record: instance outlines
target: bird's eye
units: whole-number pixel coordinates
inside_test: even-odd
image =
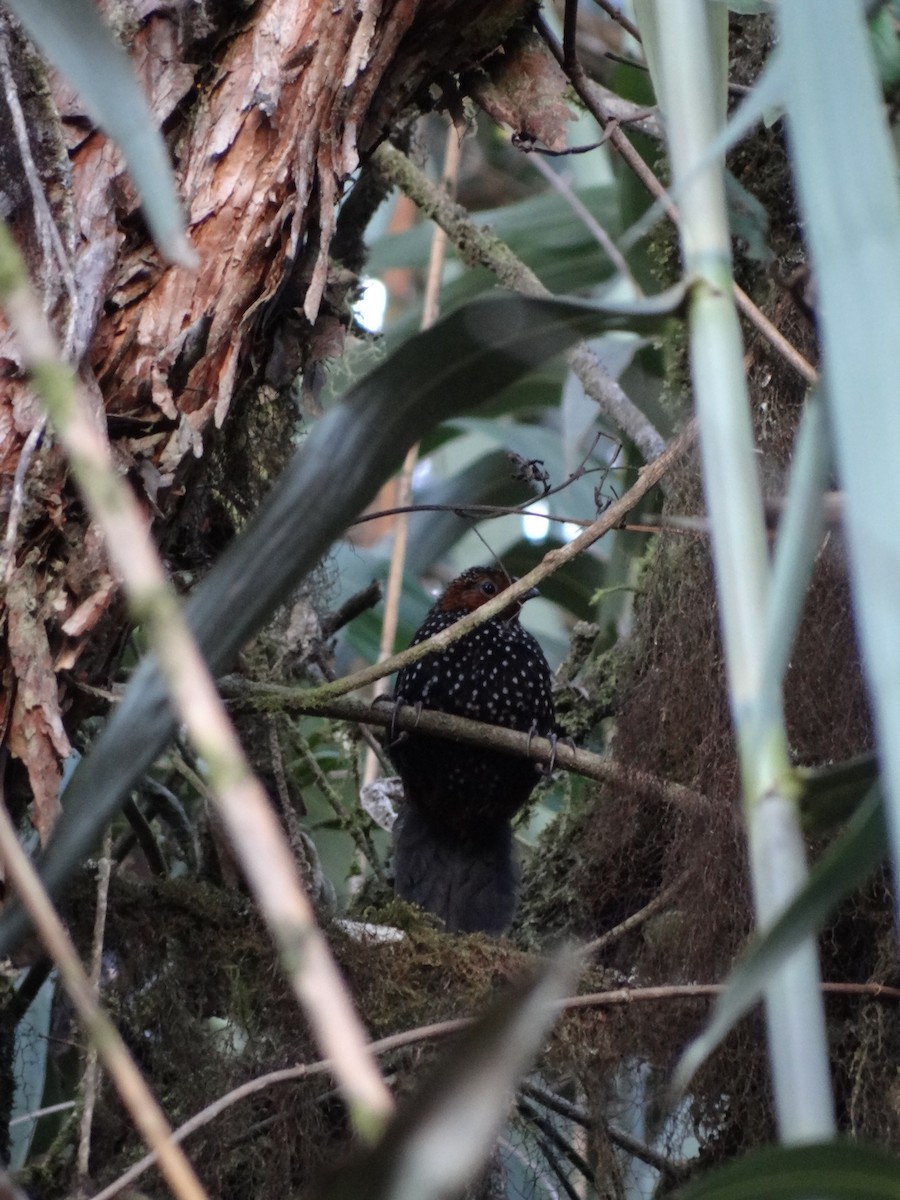
[[[484,594],[488,596],[493,596],[497,590],[496,586],[491,580],[484,580],[481,585],[481,589]]]

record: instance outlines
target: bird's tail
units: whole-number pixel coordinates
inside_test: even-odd
[[[394,856],[395,890],[401,898],[414,902],[443,920],[449,932],[482,932],[497,936],[507,931],[513,918],[517,898],[519,874],[509,822],[480,828],[477,841],[460,841],[415,807],[405,803],[394,826]]]

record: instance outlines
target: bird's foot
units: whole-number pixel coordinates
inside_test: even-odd
[[[533,724],[528,731],[527,752],[527,757],[531,758],[531,749],[534,738],[540,736],[545,736],[538,731],[536,724]],[[555,734],[551,734],[547,737],[551,742],[552,747],[550,765],[546,770],[547,775],[551,773],[555,762],[555,747],[556,739]],[[543,772],[543,768],[538,765],[538,770]]]
[[[551,732],[545,736],[551,747],[550,757],[546,767],[542,767],[542,773],[549,777],[555,769],[557,756],[557,746],[561,741],[575,751],[576,747],[572,738],[567,735],[561,738],[555,732]],[[538,732],[534,724],[529,731],[528,738],[528,753],[530,758],[531,742]]]
[[[396,699],[388,693],[382,693],[375,697],[372,702],[373,708],[379,705],[391,705],[392,708],[391,719],[388,729],[388,739],[390,744],[396,741],[397,731],[396,724],[398,714],[403,702]]]
[[[373,707],[379,703],[392,705],[391,721],[389,727],[389,744],[393,744],[397,739],[400,733],[397,726],[398,719],[401,709],[408,706],[402,701],[386,694],[382,694],[374,699],[372,703]],[[423,710],[423,705],[421,701],[417,701],[413,707],[415,712],[415,726],[417,726]]]

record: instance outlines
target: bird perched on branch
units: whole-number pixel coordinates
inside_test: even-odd
[[[518,871],[513,848],[511,818],[526,803],[540,775],[533,761],[492,749],[461,744],[413,731],[399,735],[389,750],[403,782],[405,802],[394,829],[395,891],[441,918],[449,931],[503,933],[512,921],[517,897]],[[522,604],[538,592],[534,588],[496,616],[444,649],[399,671],[395,695],[397,703],[419,706],[542,736],[552,736],[555,727],[549,666],[537,640],[518,623]],[[500,567],[472,567],[453,581],[434,604],[412,640],[412,646],[449,627],[508,588],[512,581]]]

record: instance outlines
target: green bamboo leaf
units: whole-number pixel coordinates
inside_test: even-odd
[[[887,125],[863,7],[853,0],[825,0],[815,5],[783,3],[777,7],[782,49],[792,67],[785,75],[788,130],[804,225],[817,285],[824,376],[839,474],[845,491],[845,528],[863,663],[872,694],[895,870],[900,863],[900,529],[892,515],[900,511],[900,474],[896,466],[896,448],[900,441],[900,407],[897,403],[896,346],[887,332],[900,327],[900,203],[894,150]]]
[[[780,692],[801,617],[808,584],[821,543],[823,526],[822,499],[827,484],[830,456],[826,415],[821,401],[813,394],[807,403],[795,440],[795,450],[786,503],[774,555],[772,577],[766,617],[766,651],[763,668],[763,686],[773,694]]]
[[[474,407],[585,335],[611,329],[656,331],[681,308],[686,289],[681,285],[659,296],[615,305],[556,299],[531,299],[505,294],[480,298],[399,347],[318,423],[257,514],[193,593],[185,612],[214,673],[225,671],[244,642],[264,624],[401,463],[407,449],[440,422]],[[41,863],[44,881],[52,891],[58,888],[95,844],[127,792],[162,749],[174,729],[166,693],[154,661],[149,658],[137,670],[128,691],[89,754],[80,763],[63,795],[63,813]],[[0,920],[0,957],[26,928],[22,910],[7,910]]]
[[[809,836],[818,836],[828,833],[851,817],[878,779],[879,770],[877,756],[871,752],[860,755],[841,763],[813,768],[797,768],[796,773],[802,785],[800,804],[804,832]]]
[[[125,53],[113,37],[91,0],[6,0],[40,50],[76,88],[102,128],[121,147],[131,175],[140,194],[147,223],[161,252],[171,261],[192,267],[196,259],[184,233],[184,224],[172,174],[168,152]]]
[[[536,255],[542,259],[558,253],[596,253],[596,267],[601,267],[604,278],[610,274],[609,264],[582,220],[573,210],[567,199],[555,193],[544,193],[500,207],[474,212],[470,217],[477,226],[487,226],[494,235],[509,245],[519,256],[532,263]],[[367,263],[367,272],[377,274],[394,267],[424,267],[428,263],[433,235],[431,223],[423,222],[404,232],[382,236],[375,243]],[[621,231],[620,198],[618,189],[607,184],[572,189],[575,195],[613,238]]]
[[[745,1013],[758,1001],[780,965],[790,953],[808,937],[817,932],[840,901],[865,882],[886,854],[886,831],[880,790],[876,786],[848,823],[846,830],[822,857],[810,873],[805,885],[782,915],[769,927],[763,936],[754,939],[729,979],[727,989],[718,999],[708,1026],[687,1048],[675,1071],[673,1085],[679,1092],[684,1090],[695,1072]]]
[[[847,1142],[824,1143],[766,1149],[749,1155],[738,1162],[721,1167],[676,1193],[677,1200],[789,1200],[900,1200],[900,1160],[878,1149]]]

